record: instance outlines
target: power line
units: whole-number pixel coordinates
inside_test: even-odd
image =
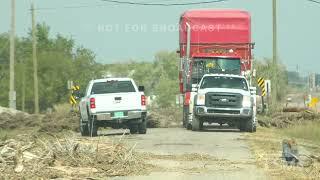
[[[182,6],[193,5],[208,4],[222,2],[229,1],[227,0],[217,0],[205,1],[197,2],[181,3],[148,3],[136,2],[126,1],[110,0],[101,0],[103,1],[111,3],[122,4],[133,5],[150,6]]]
[[[195,5],[206,4],[224,2],[229,0],[215,0],[198,2],[180,3],[157,3],[151,2],[153,3],[147,2],[135,2],[127,1],[109,0],[101,0],[109,3],[120,4],[134,5],[147,6],[178,6]],[[81,8],[100,7],[106,7],[110,5],[102,4],[96,4],[94,5],[80,5],[57,7],[49,8],[51,7],[45,8],[47,7],[39,8],[35,8],[34,10],[47,10],[66,9],[77,9]],[[171,1],[169,0],[161,0],[162,2],[165,1]]]
[[[47,8],[43,7],[45,8],[36,8],[33,10],[49,10],[64,9],[77,9],[82,8],[95,7],[99,7],[108,6],[104,4],[99,4],[97,5],[83,5],[67,6],[61,7]]]
[[[320,1],[314,0],[307,0],[307,1],[315,3],[320,4]]]

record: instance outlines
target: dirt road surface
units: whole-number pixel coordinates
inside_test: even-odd
[[[101,131],[99,138],[111,138],[116,141],[123,137],[130,146],[135,146],[135,150],[144,154],[151,169],[147,175],[126,177],[114,177],[115,180],[130,179],[144,180],[145,179],[221,179],[265,179],[267,178],[263,171],[258,169],[255,164],[254,158],[251,154],[247,144],[243,137],[244,134],[235,129],[224,129],[216,127],[211,127],[201,132],[190,131],[180,128],[156,129],[148,129],[147,135],[126,135],[122,137],[124,130],[115,130]]]

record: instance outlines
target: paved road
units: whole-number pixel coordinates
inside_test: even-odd
[[[132,177],[116,177],[113,179],[165,179],[239,179],[266,179],[265,174],[255,166],[254,160],[246,143],[243,139],[243,133],[233,129],[222,129],[215,127],[199,132],[193,132],[180,128],[158,129],[148,129],[147,135],[130,135],[126,136],[126,141],[132,145],[136,144],[136,150],[148,154],[153,154],[148,163],[157,167],[149,175]],[[121,137],[116,135],[122,131],[108,131],[108,134],[103,134],[109,137],[117,139]]]

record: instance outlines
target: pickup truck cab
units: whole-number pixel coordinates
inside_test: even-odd
[[[256,122],[255,91],[250,88],[246,79],[244,76],[224,74],[208,74],[203,76],[197,88],[196,93],[197,93],[194,99],[194,107],[192,125],[192,130],[197,131],[202,129],[204,122],[224,124],[226,123],[229,124],[237,125],[241,131],[253,132],[256,131]]]
[[[146,98],[144,94],[144,86],[137,86],[133,80],[129,78],[105,78],[103,79],[98,79],[90,81],[88,85],[85,93],[79,104],[80,114],[80,131],[83,136],[97,136],[98,127],[111,127],[116,129],[123,128],[129,128],[131,133],[136,133],[145,134],[147,130],[146,123],[146,117],[147,113],[146,104]]]

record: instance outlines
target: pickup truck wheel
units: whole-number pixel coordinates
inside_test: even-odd
[[[229,122],[227,123],[229,127],[234,127],[235,126],[233,122]]]
[[[256,131],[256,128],[254,122],[254,118],[252,117],[246,120],[246,130],[247,132],[251,132],[251,133]]]
[[[98,131],[98,127],[94,121],[94,119],[90,119],[88,123],[87,122],[88,126],[87,124],[89,135],[90,137],[94,137],[98,136],[97,131]]]
[[[186,130],[191,130],[192,129],[192,125],[189,123],[188,123],[186,128],[188,129]]]
[[[239,122],[238,127],[242,133],[243,132],[246,131],[246,124],[245,120],[243,120]]]
[[[184,106],[183,109],[183,126],[184,128],[188,128],[188,122],[189,116],[188,118],[189,114],[189,107],[188,106]]]
[[[200,121],[200,130],[203,130],[203,126],[204,122]]]
[[[144,118],[143,122],[138,125],[138,128],[139,134],[146,134],[147,130],[147,122]]]
[[[198,118],[195,116],[193,116],[192,123],[192,131],[200,131],[201,127],[201,123],[199,119],[200,118]]]
[[[136,134],[138,131],[138,127],[136,125],[132,125],[129,127],[130,133],[131,134]]]
[[[83,122],[81,117],[80,120],[80,132],[82,136],[89,136],[88,125],[87,126],[88,123],[87,122]]]

